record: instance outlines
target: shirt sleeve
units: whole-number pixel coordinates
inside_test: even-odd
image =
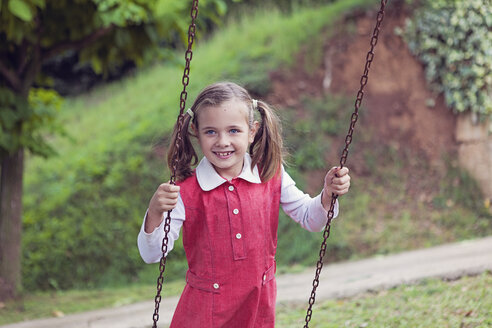
[[[167,212],[164,213],[164,217],[162,223],[150,233],[146,233],[144,229],[148,211],[147,209],[137,240],[138,248],[143,261],[147,263],[154,263],[159,262],[162,256],[162,243],[164,236],[164,228],[165,216],[167,216]],[[185,207],[179,194],[178,196],[178,202],[176,207],[171,212],[171,217],[170,230],[168,234],[168,246],[166,256],[173,249],[174,243],[179,237],[179,234],[185,218]]]
[[[318,231],[322,231],[326,225],[328,212],[324,208],[321,202],[321,193],[313,198],[296,187],[295,182],[285,170],[282,165],[282,178],[280,203],[285,213],[298,223],[305,229],[312,232]],[[334,218],[338,216],[339,208],[337,199],[335,204],[334,213]]]

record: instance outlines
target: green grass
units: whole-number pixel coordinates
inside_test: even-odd
[[[492,327],[492,318],[489,313],[492,306],[492,296],[489,290],[492,283],[492,276],[489,272],[478,276],[470,277],[464,277],[455,281],[444,281],[437,279],[431,279],[423,281],[415,285],[403,285],[396,288],[375,293],[367,293],[354,298],[326,301],[315,304],[312,319],[310,326],[318,328],[336,328],[341,327],[360,328],[364,327],[427,328],[460,327],[466,328],[479,327]],[[276,326],[284,328],[302,327],[306,312],[306,305],[283,304],[277,307],[277,317]]]

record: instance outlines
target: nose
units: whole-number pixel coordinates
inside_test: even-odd
[[[218,136],[217,143],[215,144],[219,147],[226,147],[230,145],[230,140],[226,133],[220,133]]]

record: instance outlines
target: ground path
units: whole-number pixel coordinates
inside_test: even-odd
[[[364,260],[326,265],[321,274],[320,284],[317,291],[317,302],[325,299],[352,296],[367,291],[386,289],[402,284],[413,283],[426,278],[438,277],[448,279],[455,279],[465,275],[475,275],[488,270],[492,271],[492,237],[450,244],[392,255],[369,258]],[[153,301],[148,301],[117,308],[98,310],[57,318],[43,319],[2,326],[0,328],[144,328],[151,327],[154,306]],[[277,276],[278,294],[277,303],[292,302],[307,302],[311,290],[311,286],[314,275],[314,268],[301,273]],[[169,325],[178,297],[162,299],[159,322],[160,328]]]

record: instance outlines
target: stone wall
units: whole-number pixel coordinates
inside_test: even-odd
[[[458,153],[460,166],[468,170],[471,175],[477,180],[486,198],[492,201],[492,133],[489,132],[489,122],[474,122],[470,114],[459,114],[456,127],[456,137],[458,144]]]

